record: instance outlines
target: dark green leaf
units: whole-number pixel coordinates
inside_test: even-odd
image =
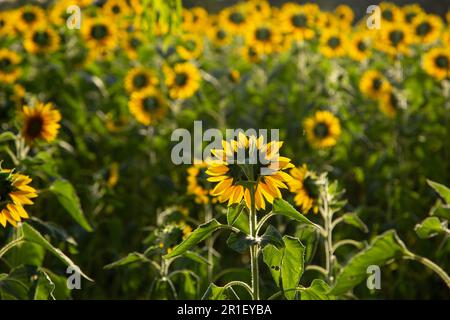
[[[277,229],[271,225],[269,225],[264,233],[261,238],[261,246],[263,247],[268,244],[272,244],[279,248],[279,249],[284,247],[284,244],[283,239],[281,235]]]
[[[281,264],[281,271],[282,287],[284,291],[286,298],[290,300],[294,299],[297,293],[294,291],[289,291],[289,289],[294,289],[298,286],[299,282],[304,270],[304,261],[305,249],[301,242],[296,238],[288,236],[284,236],[283,240],[285,244],[284,252]]]
[[[445,232],[445,227],[437,217],[429,217],[425,219],[420,223],[415,226],[415,230],[418,236],[423,239],[430,238],[435,236],[441,233]]]
[[[305,224],[316,225],[308,219],[302,214],[296,210],[293,206],[284,200],[280,198],[281,199],[276,199],[273,204],[273,213],[283,215],[289,218]]]

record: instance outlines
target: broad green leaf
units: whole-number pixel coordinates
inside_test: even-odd
[[[5,258],[8,262],[11,267],[17,267],[21,265],[27,265],[39,267],[42,266],[44,260],[45,254],[45,249],[40,245],[28,242],[24,242],[11,249],[5,256]]]
[[[269,225],[266,230],[264,234],[261,237],[261,246],[263,247],[268,244],[272,244],[276,246],[278,248],[283,248],[284,246],[283,238],[277,229],[271,225]]]
[[[318,230],[314,226],[306,225],[298,225],[295,235],[302,243],[305,247],[305,263],[309,263],[312,259],[317,249],[320,237]]]
[[[11,132],[7,131],[8,132],[1,133],[0,136],[0,143],[3,142],[11,140],[13,140],[17,137]]]
[[[105,266],[104,265],[104,269],[111,269],[124,266],[127,265],[138,262],[150,262],[150,261],[146,256],[142,254],[137,252],[134,252],[129,254],[125,257],[116,261]]]
[[[237,297],[234,291],[230,288],[225,289],[225,287],[221,287],[217,286],[213,283],[211,283],[202,298],[202,300],[232,300],[237,298]]]
[[[362,231],[366,233],[368,232],[368,229],[365,223],[354,213],[347,213],[342,216],[344,222],[347,224],[354,226],[358,228]]]
[[[92,231],[92,229],[84,215],[81,207],[80,202],[75,190],[70,182],[66,180],[55,180],[52,184],[48,190],[55,194],[59,202],[79,225],[88,231]]]
[[[296,238],[288,236],[284,236],[283,239],[285,246],[281,264],[281,271],[282,287],[284,291],[286,298],[290,300],[294,299],[297,293],[294,291],[287,291],[290,289],[294,289],[298,286],[299,282],[304,270],[304,261],[305,249],[301,242]]]
[[[392,259],[403,256],[407,250],[402,241],[398,237],[395,230],[390,230],[375,238],[369,247],[353,256],[347,264],[341,270],[336,279],[335,284],[330,293],[334,295],[340,295],[345,293],[367,278],[367,267],[371,265],[383,265]]]
[[[336,298],[335,297],[327,293],[331,290],[330,289],[329,285],[324,281],[320,279],[317,279],[313,280],[310,286],[301,291],[300,295],[300,299],[303,300],[333,300]]]
[[[450,221],[450,205],[445,205],[439,198],[431,209],[429,213],[432,216],[434,216],[442,218]]]
[[[211,234],[219,229],[228,227],[221,224],[215,219],[201,225],[196,229],[182,242],[178,245],[168,254],[163,257],[166,259],[172,258],[180,255],[184,253],[200,242],[206,239]]]
[[[240,232],[238,233],[231,233],[227,241],[227,244],[230,248],[239,253],[243,253],[249,249],[255,242],[255,241],[248,237],[248,235],[244,233]]]
[[[249,218],[248,214],[245,213],[246,209],[244,208],[241,213],[242,214],[239,214],[234,222],[233,226],[237,228],[244,233],[248,234],[250,233],[249,224]]]
[[[39,270],[39,274],[37,282],[34,289],[33,300],[55,300],[53,293],[55,289],[55,285],[47,273],[41,270]]]
[[[418,236],[423,239],[430,238],[435,236],[445,231],[444,227],[439,218],[435,217],[429,217],[425,219],[420,223],[415,226],[415,230]]]
[[[228,225],[233,226],[241,213],[243,213],[245,206],[245,204],[243,203],[238,203],[240,204],[235,204],[227,208],[227,221]]]
[[[450,189],[447,187],[443,185],[430,180],[427,180],[428,184],[438,193],[447,204],[450,204]]]
[[[273,213],[283,215],[289,218],[297,221],[303,223],[312,225],[316,225],[308,219],[302,214],[296,210],[293,206],[284,200],[280,198],[281,199],[276,199],[273,204]]]
[[[0,300],[25,300],[29,299],[28,294],[30,285],[29,282],[29,278],[23,266],[14,269],[8,274],[0,274]]]
[[[26,223],[23,223],[21,226],[23,232],[23,236],[24,240],[33,243],[37,244],[43,247],[68,266],[70,266],[73,270],[77,272],[89,281],[94,281],[87,276],[86,276],[76,264],[59,249],[54,247],[37,231],[32,227]]]
[[[263,259],[264,263],[268,266],[273,278],[275,283],[276,283],[277,287],[280,287],[281,266],[284,250],[284,249],[280,250],[275,247],[275,246],[271,244],[267,244],[262,250],[263,254]]]

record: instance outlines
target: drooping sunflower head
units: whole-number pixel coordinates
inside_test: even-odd
[[[148,88],[156,86],[159,82],[157,78],[154,74],[153,71],[145,67],[133,67],[127,74],[125,78],[125,88],[129,94],[130,93],[137,92],[147,90]]]
[[[426,53],[424,55],[422,59],[422,67],[429,75],[433,77],[437,80],[442,80],[450,78],[450,53],[448,49],[444,48],[432,48]]]
[[[401,54],[406,55],[410,55],[410,47],[409,47],[412,42],[413,36],[411,32],[411,28],[403,23],[385,23],[380,30],[380,37],[379,41],[376,41],[376,47],[380,50],[385,52],[393,56]]]
[[[372,99],[377,99],[386,92],[390,91],[391,87],[389,82],[382,73],[376,70],[367,70],[362,76],[359,85],[360,91],[365,95]]]
[[[335,57],[343,57],[346,53],[347,41],[343,33],[339,32],[335,30],[327,29],[329,30],[324,30],[321,36],[320,41],[320,50],[322,54],[326,57],[330,58]]]
[[[45,140],[47,143],[52,141],[57,137],[60,127],[61,113],[55,109],[51,103],[43,104],[45,103],[38,102],[34,107],[24,106],[22,111],[23,113],[23,122],[22,135],[28,143],[38,140]]]
[[[371,48],[371,44],[370,40],[366,35],[362,34],[355,34],[351,39],[349,43],[349,48],[348,53],[351,58],[357,61],[363,61],[367,59],[371,56],[372,53]]]
[[[341,128],[340,124],[339,119],[334,116],[331,112],[327,111],[318,111],[311,117],[305,119],[304,123],[304,127],[308,141],[313,147],[319,149],[328,148],[336,145],[339,138],[341,134]]]
[[[30,31],[26,33],[24,42],[24,46],[26,50],[30,53],[36,54],[51,53],[58,50],[60,40],[58,33],[50,27],[46,25],[40,24]]]
[[[206,204],[215,199],[210,197],[210,193],[212,188],[212,183],[207,180],[209,176],[206,173],[208,166],[206,162],[202,162],[198,164],[195,164],[187,169],[188,176],[187,177],[187,193],[195,197],[195,202],[199,204]]]
[[[188,62],[175,64],[173,68],[166,67],[165,69],[166,83],[169,89],[169,94],[172,99],[184,99],[192,97],[196,93],[200,86],[201,76],[200,78],[200,73],[196,66]]]
[[[27,5],[23,7],[16,10],[15,19],[15,24],[18,30],[22,32],[29,32],[31,29],[45,21],[45,11],[41,7],[34,5]]]
[[[187,60],[196,59],[202,54],[203,50],[203,41],[201,37],[197,35],[191,34],[184,34],[181,38],[178,45],[176,46],[176,50],[178,54],[182,59]]]
[[[131,113],[139,123],[146,125],[152,125],[163,118],[167,111],[167,106],[161,93],[156,88],[150,87],[143,91],[135,92],[131,96],[129,103],[129,109]]]
[[[19,67],[21,60],[20,56],[15,52],[8,49],[0,49],[0,82],[9,83],[13,83],[19,78],[21,74],[21,70]]]
[[[220,202],[228,202],[228,206],[238,203],[240,203],[243,198],[248,208],[251,208],[251,195],[253,189],[254,195],[254,201],[256,209],[265,209],[266,202],[273,203],[274,199],[281,198],[280,188],[284,189],[288,188],[286,184],[291,178],[284,170],[292,167],[291,159],[278,155],[283,142],[275,141],[267,143],[262,135],[258,138],[254,135],[249,135],[239,132],[238,139],[222,142],[222,149],[214,149],[212,152],[216,158],[208,162],[208,169],[205,173],[209,175],[208,181],[212,182],[217,184],[211,192],[212,196],[217,196]]]
[[[443,27],[443,23],[440,17],[435,15],[430,15],[422,14],[417,16],[413,20],[413,34],[415,43],[424,44],[428,44],[437,41],[439,38]]]
[[[318,213],[318,207],[319,189],[315,182],[315,174],[307,169],[306,163],[301,166],[294,168],[290,170],[290,174],[292,178],[288,183],[290,191],[295,194],[294,199],[295,204],[299,207],[304,214],[308,213],[312,210],[314,213]]]
[[[5,228],[7,223],[17,227],[17,223],[29,217],[23,206],[33,204],[32,199],[37,197],[37,191],[28,184],[33,180],[27,176],[26,176],[0,167],[0,224]]]

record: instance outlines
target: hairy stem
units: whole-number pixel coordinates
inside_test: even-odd
[[[405,256],[404,259],[417,261],[424,265],[436,273],[445,283],[450,290],[450,278],[448,274],[439,266],[432,261],[424,257],[411,253],[410,254]]]
[[[258,244],[254,243],[250,248],[251,268],[251,280],[252,286],[253,300],[260,300],[259,291],[259,277],[258,254]],[[250,191],[251,200],[250,217],[249,221],[250,225],[250,234],[255,240],[257,236],[257,220],[255,200],[255,186],[251,186]]]

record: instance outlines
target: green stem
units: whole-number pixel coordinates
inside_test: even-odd
[[[251,269],[251,280],[252,286],[253,300],[260,300],[259,289],[259,277],[258,254],[258,244],[254,244],[250,247]],[[250,232],[252,237],[256,240],[257,234],[257,220],[255,200],[255,187],[253,184],[250,189],[251,202],[250,215],[250,220],[249,218],[250,226]]]
[[[211,237],[206,240],[207,252],[207,258],[208,264],[207,271],[208,281],[210,282],[212,281],[213,273],[213,240]],[[212,213],[211,204],[207,203],[209,204],[205,204],[205,222],[211,221],[213,217]]]
[[[433,271],[438,275],[440,276],[450,290],[450,278],[448,274],[439,266],[432,261],[424,257],[411,253],[408,254],[408,255],[404,257],[404,259],[417,261],[424,265]]]
[[[332,234],[333,228],[332,217],[331,213],[329,209],[328,196],[328,183],[324,183],[326,184],[322,186],[321,195],[322,203],[321,210],[322,216],[324,220],[325,237],[324,241],[325,259],[325,266],[327,281],[330,285],[333,281],[333,270],[332,266],[333,262],[333,247]]]

